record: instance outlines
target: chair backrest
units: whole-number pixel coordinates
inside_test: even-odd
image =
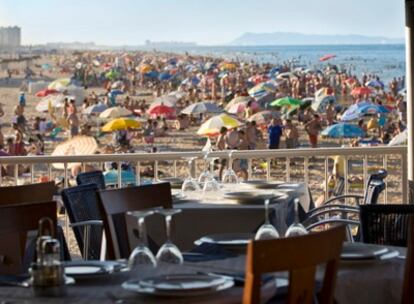
[[[367,182],[366,189],[364,196],[363,204],[377,204],[377,203],[379,196],[384,189],[385,191],[385,185],[386,187],[384,180],[387,176],[387,171],[385,170],[380,170],[376,173],[370,175]]]
[[[366,243],[397,246],[406,246],[408,237],[408,217],[410,214],[414,214],[414,205],[360,205],[360,216],[362,240]]]
[[[24,203],[39,202],[52,201],[53,197],[56,193],[57,189],[54,182],[48,182],[44,183],[39,183],[26,185],[16,186],[0,187],[0,206],[4,205]]]
[[[334,291],[337,271],[339,263],[342,246],[345,236],[345,227],[340,226],[325,231],[297,237],[258,241],[251,241],[248,246],[247,252],[246,271],[246,280],[243,297],[243,303],[247,304],[260,303],[260,295],[261,275],[265,273],[284,271],[289,271],[289,288],[288,292],[287,303],[313,303],[314,298],[315,276],[317,265],[326,263],[325,274],[322,289],[319,295],[319,303],[325,304],[333,302]]]
[[[414,292],[412,289],[414,285],[414,216],[410,215],[409,218],[409,228],[408,226],[409,233],[407,251],[405,265],[405,271],[404,282],[403,286],[402,299],[401,303],[405,304],[406,303],[414,303]]]
[[[78,185],[91,184],[96,184],[99,190],[103,190],[106,188],[105,185],[105,180],[102,171],[90,171],[92,172],[87,172],[79,173],[76,178],[76,181]]]
[[[117,189],[99,191],[100,205],[101,211],[103,215],[104,226],[107,243],[107,258],[111,259],[128,258],[131,250],[126,229],[125,212],[159,207],[168,208],[172,208],[172,202],[171,187],[170,183],[161,183],[156,184],[139,186]]]
[[[24,261],[28,236],[28,232],[38,230],[39,220],[44,217],[48,217],[53,221],[56,234],[57,212],[57,207],[56,202],[38,202],[34,203],[23,203],[11,205],[5,205],[0,207],[0,275],[18,275],[26,272],[29,265],[25,265],[28,261]]]
[[[100,211],[97,192],[98,188],[96,184],[87,184],[69,188],[62,190],[62,199],[71,223],[75,223],[92,220],[102,220],[102,216]],[[90,241],[89,245],[88,256],[84,259],[95,260],[99,260],[102,241],[102,227],[96,226],[91,226],[89,234]],[[81,227],[73,227],[74,234],[81,252],[83,253],[84,247],[84,229]]]

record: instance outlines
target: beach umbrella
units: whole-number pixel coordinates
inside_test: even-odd
[[[325,55],[319,58],[319,61],[322,62],[327,61],[336,57],[336,55],[332,54],[328,54],[326,55]]]
[[[265,75],[256,75],[251,77],[247,80],[255,84],[256,85],[258,84],[269,80],[269,77]]]
[[[204,102],[200,102],[192,104],[188,106],[180,112],[183,114],[191,115],[192,114],[216,113],[220,113],[224,111],[217,105],[217,104],[206,101],[202,101]]]
[[[235,70],[237,66],[235,63],[222,63],[220,66],[221,70]]]
[[[312,103],[311,106],[314,111],[322,113],[325,112],[327,106],[330,104],[336,103],[336,97],[331,95],[326,95],[328,96],[323,96],[325,97],[315,99]]]
[[[394,137],[388,144],[388,146],[392,146],[403,145],[408,141],[408,131],[407,129],[405,130]]]
[[[249,101],[253,101],[252,97],[248,96],[238,96],[234,98],[227,104],[226,108],[227,107],[230,107],[234,105],[234,104],[241,103],[248,103]]]
[[[171,79],[172,77],[173,76],[169,73],[161,73],[158,75],[158,79],[162,81],[167,81]]]
[[[58,145],[54,150],[51,155],[54,156],[62,156],[83,155],[90,155],[94,154],[98,149],[98,144],[94,137],[88,136],[79,135],[72,138]],[[53,167],[57,169],[64,169],[64,163],[53,163]],[[68,163],[68,169],[75,165],[77,165],[80,163]]]
[[[170,116],[174,114],[175,114],[175,109],[172,107],[167,106],[163,104],[158,104],[160,105],[156,105],[148,109],[147,113],[150,115],[157,116]]]
[[[69,78],[61,78],[52,82],[48,85],[48,89],[52,89],[59,90],[64,89],[69,86],[70,82],[71,84],[71,79]]]
[[[138,121],[133,119],[127,118],[118,118],[109,122],[102,127],[102,132],[111,132],[121,130],[125,130],[129,128],[136,129],[140,128],[142,124]]]
[[[372,93],[374,91],[368,87],[357,87],[359,88],[355,88],[351,91],[351,95],[355,96],[358,95],[368,95]]]
[[[183,98],[189,95],[187,94],[189,93],[182,91],[174,91],[167,94],[170,96],[172,96],[178,100]]]
[[[270,104],[270,106],[285,107],[283,106],[295,107],[299,106],[303,103],[302,102],[301,100],[290,97],[284,97],[273,101]]]
[[[36,111],[41,112],[46,112],[51,108],[58,108],[63,106],[65,98],[69,97],[62,94],[56,94],[52,95],[49,95],[41,99],[41,100],[36,106]]]
[[[150,108],[163,104],[161,105],[167,106],[172,108],[175,107],[178,100],[178,98],[174,95],[164,95],[155,99],[151,104],[149,108],[152,109]]]
[[[268,110],[267,110],[260,112],[256,113],[250,117],[249,116],[248,121],[254,121],[259,125],[267,125],[273,119],[278,119],[281,117],[280,116],[279,112]]]
[[[341,120],[344,121],[349,121],[357,119],[361,117],[360,108],[365,106],[366,105],[370,105],[372,104],[366,101],[365,101],[355,104],[351,105],[342,115]]]
[[[44,89],[40,91],[39,91],[34,95],[37,97],[45,97],[52,94],[56,94],[60,92],[54,89]]]
[[[110,80],[113,80],[119,77],[120,75],[120,73],[114,70],[110,70],[112,71],[107,72],[105,75],[106,78]]]
[[[150,72],[154,69],[153,68],[151,65],[147,64],[144,64],[138,67],[138,71],[142,74],[145,74]]]
[[[365,86],[369,87],[378,88],[382,88],[380,89],[384,88],[384,84],[381,81],[377,80],[370,80],[365,83]]]
[[[352,124],[342,123],[338,123],[340,124],[335,124],[328,127],[321,132],[321,135],[326,137],[337,138],[350,138],[361,137],[365,136],[365,134],[363,130],[357,126]]]
[[[196,86],[200,83],[200,79],[198,77],[194,76],[195,77],[189,77],[185,79],[180,83],[183,85],[189,85]]]
[[[263,82],[265,83],[261,83],[255,86],[248,91],[249,95],[254,98],[259,98],[265,95],[270,92],[274,92],[276,91],[276,87],[272,84],[268,82]]]
[[[292,72],[286,72],[278,74],[276,78],[278,79],[282,79],[297,78],[297,75]]]
[[[388,108],[382,105],[372,104],[365,104],[359,107],[358,106],[357,112],[360,113],[361,116],[365,115],[369,115],[384,114],[391,112],[390,111]]]
[[[107,107],[106,105],[102,103],[98,103],[90,106],[83,110],[83,114],[96,114],[101,113],[107,109]]]
[[[235,118],[225,113],[212,117],[202,124],[198,131],[197,132],[198,135],[209,136],[213,136],[218,135],[221,128],[225,127],[229,129],[236,128],[242,125],[242,123],[240,122]]]
[[[99,116],[101,118],[105,118],[103,119],[110,118],[116,118],[120,117],[129,116],[133,114],[131,111],[123,107],[112,107],[103,111]]]
[[[251,102],[251,107],[253,111],[255,111],[259,109],[259,105],[257,101],[248,101],[230,102],[225,108],[225,110],[229,113],[233,114],[237,114],[243,112],[246,108],[248,103]]]
[[[50,64],[46,63],[45,63],[41,65],[41,68],[45,70],[48,70],[52,68],[52,66]]]

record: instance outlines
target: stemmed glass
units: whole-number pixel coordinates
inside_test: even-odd
[[[211,174],[209,170],[209,159],[208,157],[209,153],[210,152],[206,151],[204,153],[204,169],[202,173],[200,175],[198,179],[199,184],[203,185],[203,184],[211,178]]]
[[[197,180],[193,179],[191,169],[192,171],[192,164],[196,157],[189,157],[188,159],[187,157],[189,168],[189,175],[184,181],[182,186],[181,193],[183,197],[186,197],[186,193],[201,191],[198,183]]]
[[[295,214],[294,223],[291,225],[290,225],[285,234],[285,237],[289,237],[305,235],[309,233],[308,232],[304,226],[299,222],[299,216],[298,211],[299,199],[296,198],[294,201],[294,210]]]
[[[155,258],[153,254],[148,247],[146,241],[145,217],[152,215],[155,212],[147,210],[145,211],[130,211],[126,214],[136,217],[138,219],[139,239],[139,243],[135,249],[131,252],[128,262],[128,266],[130,271],[134,271],[138,269],[143,266],[149,266],[156,267],[157,263]]]
[[[210,161],[210,170],[211,170],[209,178],[205,182],[203,188],[203,195],[206,196],[210,193],[218,193],[216,192],[220,191],[220,186],[218,182],[215,178],[214,173],[214,163],[217,158],[211,158]]]
[[[270,199],[266,199],[265,202],[265,223],[260,227],[256,233],[255,238],[255,240],[263,240],[279,238],[280,236],[278,232],[274,226],[270,223],[269,216],[269,207]]]
[[[233,169],[233,166],[232,155],[234,151],[230,151],[228,154],[228,167],[224,172],[222,179],[222,182],[228,184],[236,184],[238,183],[238,179],[237,175]]]
[[[158,263],[178,264],[182,264],[184,260],[182,254],[176,245],[173,244],[171,238],[171,226],[172,216],[176,214],[181,212],[181,209],[161,209],[156,211],[161,214],[165,216],[166,232],[166,241],[159,250],[156,256]]]

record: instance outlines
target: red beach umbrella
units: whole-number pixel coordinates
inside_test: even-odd
[[[351,95],[368,95],[372,93],[372,90],[370,88],[366,87],[358,87],[354,89],[353,89],[351,93]]]
[[[45,97],[52,94],[56,94],[60,92],[54,89],[45,89],[43,90],[39,91],[34,95],[37,97]]]
[[[336,57],[336,55],[332,54],[328,54],[323,56],[318,60],[321,62],[327,61],[331,59]]]
[[[153,107],[148,110],[148,114],[153,115],[162,115],[167,116],[172,115],[175,113],[175,109],[164,105],[162,104],[160,104]]]

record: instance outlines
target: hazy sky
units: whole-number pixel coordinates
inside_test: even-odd
[[[285,31],[315,34],[358,34],[396,38],[404,38],[404,0],[111,0],[0,0],[0,25],[18,25],[22,27],[22,38],[24,44],[64,41],[93,41],[99,44],[110,44],[114,45],[127,44],[132,45],[141,44],[147,39],[155,41],[192,41],[202,44],[219,44],[228,43],[245,32],[266,32]]]

